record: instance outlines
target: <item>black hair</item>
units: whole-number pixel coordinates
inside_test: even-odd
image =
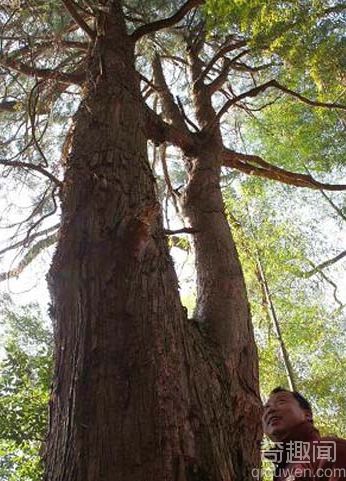
[[[278,386],[271,391],[270,395],[280,392],[287,392],[292,394],[293,396],[297,401],[302,409],[309,411],[311,414],[311,423],[313,423],[312,410],[311,404],[310,403],[302,394],[297,391],[291,391],[287,389],[280,386]]]

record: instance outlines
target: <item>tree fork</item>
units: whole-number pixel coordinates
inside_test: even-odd
[[[49,274],[55,342],[55,366],[51,405],[50,425],[45,454],[45,481],[191,481],[196,478],[217,481],[242,481],[250,478],[252,468],[258,463],[259,419],[260,406],[255,365],[253,337],[249,336],[239,356],[250,371],[235,373],[237,366],[230,367],[216,343],[201,334],[196,326],[187,319],[179,298],[177,278],[169,254],[155,195],[154,179],[148,163],[145,130],[145,109],[140,97],[139,80],[134,68],[134,43],[127,34],[119,2],[113,2],[112,11],[98,14],[97,36],[90,60],[85,94],[74,120],[75,125],[62,188],[62,218],[58,245]]]

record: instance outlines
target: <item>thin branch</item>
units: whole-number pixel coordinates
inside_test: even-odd
[[[42,197],[41,198],[38,202],[34,204],[33,209],[28,216],[24,219],[18,222],[17,222],[7,225],[2,228],[9,229],[16,227],[20,227],[31,220],[43,211],[43,206],[44,206],[47,199],[47,194],[48,194],[51,187],[51,185],[48,185],[48,186],[43,193]],[[20,234],[15,234],[15,235],[11,237],[11,240],[16,237]],[[28,237],[28,234],[25,236]]]
[[[185,120],[185,122],[193,128],[195,132],[199,132],[200,131],[197,125],[189,118],[185,112],[184,107],[178,95],[177,97],[177,101],[180,111],[182,115]]]
[[[242,62],[235,62],[231,65],[234,70],[243,71],[254,73],[256,73],[265,70],[270,67],[271,67],[275,64],[271,62],[272,63],[265,64],[258,66],[254,66],[248,65]]]
[[[76,6],[73,1],[69,0],[63,0],[63,3],[65,7],[71,15],[74,20],[81,29],[93,40],[95,39],[96,35],[93,29],[89,27],[89,26],[78,12],[76,8]]]
[[[291,390],[295,390],[296,386],[294,370],[290,358],[282,333],[279,319],[275,308],[264,265],[261,257],[261,253],[259,248],[253,225],[252,218],[248,205],[245,205],[250,223],[250,237],[248,237],[241,222],[237,219],[231,211],[228,212],[232,226],[240,230],[243,240],[242,246],[249,257],[253,258],[255,274],[258,280],[262,296],[262,303],[268,317],[274,328],[277,339],[279,343],[288,382]]]
[[[49,163],[39,143],[43,137],[45,132],[48,127],[48,121],[45,127],[42,132],[39,139],[37,138],[36,133],[36,117],[37,105],[39,97],[39,89],[41,85],[46,81],[42,80],[36,82],[36,83],[30,92],[28,102],[28,116],[30,120],[32,136],[33,142],[42,159],[44,163],[45,167],[48,167]]]
[[[321,188],[320,191],[322,195],[327,201],[331,206],[344,221],[346,221],[346,217],[342,209],[339,208]],[[309,170],[305,164],[304,167],[306,171],[309,175],[311,175]]]
[[[41,231],[35,233],[31,235],[27,238],[27,236],[23,239],[1,250],[0,251],[0,255],[2,255],[12,250],[16,249],[20,247],[28,247],[28,246],[32,241],[38,237],[44,236],[53,231],[55,231],[59,228],[60,224],[61,223],[58,223],[48,228]]]
[[[344,308],[344,304],[340,301],[337,295],[338,286],[321,270],[318,270],[318,273],[322,278],[323,279],[333,287],[333,296],[336,302],[340,307],[342,309]],[[313,268],[314,270],[317,266],[311,261],[309,261],[309,263]]]
[[[329,103],[311,100],[304,96],[280,84],[277,81],[273,80],[274,84],[273,86],[287,94],[294,97],[298,99],[302,102],[314,107],[332,108],[337,109],[346,110],[346,105],[337,103]]]
[[[37,242],[26,254],[16,267],[7,272],[0,273],[0,282],[2,282],[9,279],[9,278],[18,277],[23,271],[43,250],[52,245],[57,241],[58,237],[58,233],[57,232]]]
[[[224,46],[223,48],[219,49],[216,55],[211,59],[202,73],[202,78],[205,78],[210,71],[218,60],[224,56],[227,53],[245,46],[247,42],[244,40],[240,40],[235,43],[228,45]],[[231,59],[231,62],[250,52],[250,50],[246,50],[237,55],[234,59]]]
[[[189,11],[198,6],[204,3],[204,0],[188,0],[175,14],[170,17],[147,24],[140,27],[133,32],[131,36],[135,42],[145,35],[164,29],[168,28],[173,26],[182,20]]]
[[[183,219],[179,210],[178,200],[177,199],[179,194],[174,190],[171,181],[168,168],[167,161],[167,157],[166,155],[167,151],[167,147],[166,143],[160,145],[159,150],[159,154],[162,166],[165,181],[167,189],[167,202],[170,196],[171,200],[172,198],[172,202],[177,215],[184,225]],[[166,216],[166,217],[168,221],[168,216]]]
[[[336,256],[315,266],[314,268],[309,271],[303,273],[301,277],[307,278],[311,277],[316,274],[321,272],[320,271],[336,263],[340,260],[346,257],[346,251],[343,251]],[[314,264],[310,261],[309,262],[310,264]]]
[[[26,235],[26,239],[29,239],[30,236],[32,231],[44,220],[53,215],[57,212],[57,208],[58,208],[55,196],[56,194],[57,186],[54,186],[51,193],[51,197],[53,204],[53,209],[47,213],[45,214],[32,225],[30,227]]]
[[[281,85],[275,80],[271,80],[263,84],[253,88],[231,99],[227,102],[224,105],[219,111],[214,119],[213,118],[212,124],[217,123],[226,112],[234,105],[238,102],[246,98],[251,97],[255,97],[269,88],[276,88],[287,94],[296,98],[302,102],[314,107],[332,108],[346,110],[346,105],[335,103],[327,103],[316,101],[311,100],[300,94]]]
[[[38,172],[53,181],[56,186],[61,187],[62,187],[63,183],[56,177],[51,173],[46,170],[42,167],[38,165],[33,164],[19,161],[8,161],[0,159],[0,166],[2,165],[4,166],[16,168],[21,168],[30,170]]]
[[[337,213],[344,221],[346,221],[346,217],[344,213],[343,214],[343,210],[338,207],[329,197],[322,189],[321,192],[321,193],[323,196]]]
[[[50,50],[60,50],[59,46],[60,47],[75,49],[76,48],[80,50],[86,51],[88,49],[88,45],[86,42],[63,40],[57,40],[54,38],[50,38],[40,43],[27,44],[15,50],[10,52],[10,58],[13,60],[24,59],[29,55],[31,60],[35,60],[38,56]]]
[[[150,80],[142,74],[139,74],[139,77],[141,81],[143,81],[150,87],[157,92],[161,91],[160,90],[160,87],[157,85],[153,83],[154,82]]]

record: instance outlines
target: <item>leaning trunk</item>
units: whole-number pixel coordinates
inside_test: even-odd
[[[74,132],[62,192],[62,225],[57,249],[50,272],[55,341],[55,369],[51,405],[50,424],[45,456],[45,481],[191,481],[195,479],[219,481],[242,481],[250,478],[250,469],[258,462],[254,443],[258,436],[258,422],[245,413],[243,401],[251,408],[258,401],[246,384],[257,383],[251,369],[243,387],[216,345],[202,334],[196,326],[188,321],[179,300],[177,280],[164,236],[161,217],[156,201],[154,180],[146,158],[146,147],[138,76],[134,68],[134,46],[127,35],[119,3],[115,1],[111,14],[99,14],[97,39],[91,54],[84,98],[74,120]],[[252,349],[239,353],[239,359],[255,355]],[[250,335],[248,345],[254,343]]]

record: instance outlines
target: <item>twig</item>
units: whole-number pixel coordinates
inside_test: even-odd
[[[57,186],[56,186],[52,189],[51,196],[53,203],[53,208],[51,211],[44,215],[30,227],[27,233],[25,243],[26,245],[27,243],[32,231],[44,220],[49,217],[55,214],[57,210],[57,205],[55,197]]]
[[[344,307],[344,304],[338,299],[337,294],[338,286],[328,277],[326,275],[323,271],[319,271],[320,276],[333,287],[333,296],[337,304],[342,308]]]
[[[324,189],[320,189],[320,191],[322,195],[327,201],[331,206],[344,221],[346,221],[346,217],[342,210],[335,204],[323,190]],[[309,175],[311,175],[309,170],[307,166],[305,164],[304,167],[306,171]]]
[[[346,217],[342,210],[335,204],[323,190],[320,190],[320,191],[323,196],[333,208],[344,221],[346,221]]]

